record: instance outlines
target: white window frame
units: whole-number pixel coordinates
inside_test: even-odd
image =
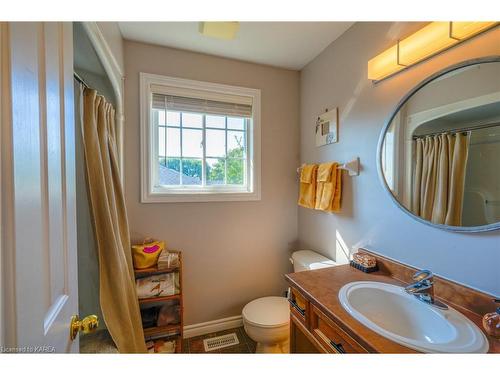
[[[261,174],[261,132],[260,128],[261,94],[260,89],[247,88],[171,77],[140,72],[140,95],[141,163],[141,203],[190,202],[239,201],[251,201],[260,200]],[[164,86],[167,91],[169,87],[175,90],[181,89],[204,91],[211,95],[219,93],[252,98],[252,120],[248,121],[249,127],[247,133],[247,186],[243,187],[237,187],[224,185],[220,186],[179,188],[154,185],[157,162],[157,152],[156,131],[152,119],[152,85],[159,86]]]

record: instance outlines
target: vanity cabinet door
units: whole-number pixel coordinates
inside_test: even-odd
[[[311,327],[310,329],[313,335],[329,353],[343,354],[350,353],[366,353],[367,351],[330,319],[317,308],[313,305],[311,305]]]
[[[323,346],[319,343],[295,316],[296,315],[291,315],[290,320],[290,353],[308,354],[321,353],[325,353]]]
[[[291,314],[309,330],[309,325],[310,305],[309,301],[297,290],[291,286],[290,291],[290,298],[289,296],[290,310]]]

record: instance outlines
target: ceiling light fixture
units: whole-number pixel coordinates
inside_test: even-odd
[[[368,61],[368,78],[372,80],[377,81],[388,77],[406,68],[464,41],[478,34],[498,25],[498,22],[431,22],[431,23],[404,39],[400,40],[394,45],[372,59]]]
[[[228,40],[232,40],[236,38],[236,35],[239,30],[239,22],[200,22],[199,27],[199,32],[203,35],[209,37],[220,39]]]

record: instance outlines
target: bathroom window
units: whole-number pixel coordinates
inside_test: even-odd
[[[142,182],[142,202],[194,202],[245,200],[260,200],[259,182],[260,178],[260,90],[159,76],[141,73],[141,92]]]

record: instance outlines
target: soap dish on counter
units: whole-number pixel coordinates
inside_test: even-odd
[[[369,273],[377,271],[378,269],[376,258],[368,254],[360,253],[354,253],[353,258],[350,262],[350,266],[351,266],[366,273]]]
[[[373,272],[378,271],[378,266],[368,267],[363,266],[359,264],[352,260],[350,262],[350,266],[362,271],[362,272],[369,273]]]

